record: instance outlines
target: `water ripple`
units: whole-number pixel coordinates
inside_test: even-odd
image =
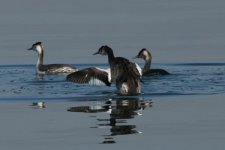
[[[100,86],[93,86],[82,84],[76,84],[66,81],[66,75],[49,75],[44,77],[42,81],[36,78],[34,70],[34,66],[30,65],[10,65],[4,66],[0,65],[0,80],[1,84],[0,89],[0,100],[34,100],[38,99],[53,100],[85,100],[96,99],[104,97],[107,98],[118,97],[115,90],[115,85],[112,85],[112,87]],[[188,95],[208,95],[224,93],[225,91],[224,80],[225,82],[225,63],[208,63],[204,64],[200,63],[193,63],[191,64],[170,64],[160,65],[160,67],[165,68],[171,73],[171,75],[165,76],[161,76],[143,77],[142,91],[144,92],[139,96],[141,97],[150,98],[154,96]],[[81,68],[85,66],[92,66],[87,64],[86,65],[76,66]],[[98,65],[102,67],[106,67],[106,65]]]

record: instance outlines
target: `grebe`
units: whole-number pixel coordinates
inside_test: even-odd
[[[102,85],[111,86],[112,81],[111,80],[111,73],[110,68],[106,69],[104,69],[96,67],[89,67],[91,68],[78,69],[78,71],[71,73],[68,75],[67,76],[67,81],[78,83],[85,84],[87,83],[93,85]],[[137,65],[137,70],[138,68],[141,74],[141,69],[139,65],[136,64],[134,65]]]
[[[141,49],[137,56],[133,57],[136,58],[141,58],[145,60],[145,64],[143,70],[142,68],[142,72],[143,76],[147,76],[160,75],[169,75],[170,73],[163,69],[151,69],[151,65],[152,57],[150,52],[145,48]]]
[[[77,71],[77,69],[69,65],[65,64],[53,64],[45,65],[43,64],[44,54],[44,50],[41,42],[36,42],[38,43],[33,44],[31,48],[27,49],[30,50],[32,50],[37,52],[38,56],[38,58],[36,66],[36,73],[39,74],[43,75],[44,74],[62,73],[71,73]]]
[[[139,70],[138,69],[136,64],[131,62],[127,59],[122,57],[115,57],[112,49],[106,45],[104,45],[99,48],[98,52],[94,53],[94,55],[98,54],[103,55],[108,55],[108,62],[110,66],[111,80],[113,83],[114,81],[118,90],[121,95],[136,95],[141,93],[141,87],[140,83],[141,75],[141,71]]]

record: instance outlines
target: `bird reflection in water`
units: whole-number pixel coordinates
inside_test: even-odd
[[[153,106],[153,102],[150,100],[127,99],[126,100],[122,99],[110,100],[112,99],[110,99],[101,104],[97,103],[99,105],[93,106],[82,106],[72,107],[68,109],[68,111],[75,112],[96,113],[106,112],[110,114],[108,119],[97,119],[98,123],[96,128],[109,127],[110,127],[110,134],[108,135],[103,135],[104,139],[105,140],[101,143],[104,144],[109,144],[116,143],[113,137],[112,136],[133,134],[142,133],[136,130],[136,125],[133,125],[127,124],[127,119],[131,119],[138,115],[142,115],[141,111],[145,109]]]

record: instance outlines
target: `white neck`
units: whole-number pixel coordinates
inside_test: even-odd
[[[146,51],[144,51],[145,60],[147,61],[151,60],[151,55]]]
[[[144,50],[145,59],[144,57],[145,61],[145,64],[142,72],[144,73],[144,72],[148,71],[151,67],[151,63],[152,59],[151,54],[145,51]]]
[[[43,48],[39,45],[36,46],[36,51],[38,54],[38,58],[36,66],[36,72],[40,72],[39,68],[41,64],[42,65],[43,65],[43,61],[44,53]]]

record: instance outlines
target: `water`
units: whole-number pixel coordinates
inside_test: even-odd
[[[56,0],[48,0],[44,2],[35,0],[1,0],[0,11],[0,91],[2,135],[0,149],[26,149],[70,149],[78,146],[78,149],[87,149],[91,146],[95,149],[120,149],[122,144],[130,149],[139,149],[141,145],[155,149],[186,149],[212,149],[219,146],[224,147],[224,121],[223,96],[219,97],[219,101],[214,102],[218,95],[225,93],[225,53],[224,48],[225,32],[225,0],[138,0],[118,0],[110,1],[94,0],[68,0],[64,1]],[[25,50],[38,41],[42,41],[45,49],[45,58],[44,63],[48,64],[55,63],[68,63],[80,68],[93,66],[106,68],[107,57],[91,55],[102,45],[108,44],[114,51],[116,56],[131,58],[136,55],[140,49],[145,47],[151,51],[153,58],[153,68],[164,68],[172,74],[165,76],[143,77],[142,92],[139,96],[121,97],[116,94],[116,87],[96,86],[66,82],[66,75],[61,74],[45,76],[43,80],[37,79],[35,75],[35,65],[26,65],[36,63],[36,54]],[[34,109],[29,105],[38,101],[45,101],[47,106],[45,109]],[[110,99],[112,102],[111,106],[115,113],[107,114],[105,105]],[[111,147],[97,146],[92,143],[103,144],[118,143]],[[152,106],[145,107],[140,108],[140,104],[153,102]],[[202,96],[206,99],[199,102],[198,98],[193,95]],[[74,108],[75,112],[67,112],[68,107]],[[156,100],[163,97],[167,100],[160,102]],[[144,112],[142,116],[134,114]],[[56,102],[63,102],[59,107]],[[85,115],[78,112],[85,111]],[[170,97],[175,99],[172,103]],[[144,61],[136,60],[140,63]],[[8,102],[12,102],[9,107]],[[48,147],[43,147],[47,143]]]
[[[92,55],[101,45],[107,44],[113,48],[116,56],[122,56],[130,58],[136,55],[141,48],[148,48],[153,53],[153,62],[162,63],[186,62],[190,63],[195,62],[224,62],[225,58],[224,44],[225,36],[224,32],[225,30],[225,1],[221,0],[160,0],[141,0],[137,1],[133,0],[121,0],[107,1],[97,0],[93,1],[89,0],[78,0],[74,1],[70,0],[65,1],[55,0],[49,0],[44,3],[34,0],[23,0],[19,1],[9,0],[1,0],[0,11],[1,24],[0,39],[0,64],[30,64],[34,63],[34,54],[25,50],[35,42],[42,41],[44,46],[46,55],[45,60],[46,63],[84,63],[84,61],[88,63],[104,63],[107,61],[101,57],[93,57]]]
[[[116,98],[120,97],[116,94],[116,88],[114,84],[110,87],[104,86],[97,86],[85,84],[78,84],[66,81],[66,74],[47,75],[42,79],[37,78],[35,74],[35,65],[2,65],[0,68],[0,80],[1,84],[0,89],[0,101],[16,101],[20,100],[27,101],[42,100],[46,101],[57,100],[78,101],[83,100],[98,100],[104,98],[108,99],[111,98]],[[141,99],[150,99],[154,97],[161,96],[191,95],[205,95],[220,94],[225,92],[225,88],[224,84],[225,78],[225,63],[197,63],[195,64],[191,63],[188,64],[158,64],[152,65],[158,68],[163,68],[169,71],[172,75],[163,76],[159,76],[143,77],[142,90],[142,94],[134,97]],[[94,65],[88,64],[81,64],[73,65],[79,68],[83,68],[91,66],[95,66],[103,68],[107,68],[107,64],[98,64]]]
[[[164,68],[172,74],[165,76],[159,76],[143,77],[142,87],[143,91],[139,96],[117,96],[115,84],[111,87],[103,86],[96,86],[85,84],[78,84],[66,81],[66,74],[47,75],[41,80],[36,78],[35,69],[35,65],[0,65],[0,102],[22,102],[22,109],[18,105],[11,108],[1,108],[1,114],[8,114],[10,117],[1,116],[4,130],[10,125],[10,131],[6,130],[2,135],[11,135],[1,141],[3,148],[7,147],[11,147],[9,143],[17,141],[20,143],[18,147],[22,149],[25,147],[39,147],[48,141],[48,148],[55,147],[55,142],[60,137],[63,148],[78,146],[81,148],[91,145],[97,149],[102,149],[100,146],[110,145],[117,146],[124,143],[132,149],[141,143],[149,146],[149,138],[155,139],[154,143],[164,144],[172,138],[177,140],[177,135],[179,135],[180,142],[186,143],[186,141],[190,142],[189,137],[193,139],[204,133],[211,131],[208,137],[213,137],[218,130],[217,126],[221,124],[221,129],[220,134],[223,138],[224,120],[222,114],[222,121],[219,122],[215,120],[215,111],[210,111],[216,102],[207,107],[208,99],[212,100],[211,98],[207,98],[196,104],[196,98],[192,101],[193,95],[202,95],[208,96],[224,94],[225,90],[224,82],[225,80],[225,63],[177,63],[173,64],[153,64],[154,68]],[[79,68],[83,68],[92,66],[96,66],[102,68],[107,68],[107,64],[73,64]],[[30,106],[33,102],[39,101],[44,101],[47,107],[42,112],[38,107]],[[178,101],[166,104],[166,101],[157,104],[157,99],[163,97],[167,100],[172,96]],[[24,144],[20,144],[21,138],[17,133],[22,131]],[[221,116],[221,111],[220,107],[216,107],[219,113],[216,113],[216,116]],[[213,122],[210,118],[207,112],[213,112]],[[60,102],[60,106],[54,108],[55,102]],[[205,138],[201,138],[202,142],[201,146],[205,145]],[[190,95],[189,99],[184,100],[184,95]],[[18,119],[13,112],[20,113]],[[7,124],[8,120],[10,123],[11,117],[14,123]],[[39,144],[33,144],[33,140],[35,140]],[[25,123],[27,128],[21,128]],[[192,147],[197,147],[193,143]],[[194,104],[190,106],[189,102]],[[203,114],[202,109],[206,111]],[[203,122],[195,120],[204,120]],[[175,142],[173,146],[178,144]],[[188,140],[181,140],[186,138]],[[195,130],[195,132],[191,134]]]
[[[144,78],[143,88],[143,92],[140,97],[146,97],[174,95],[185,95],[214,94],[223,93],[224,89],[222,85],[223,75],[223,64],[215,64],[211,62],[224,62],[225,58],[224,43],[225,36],[224,32],[225,2],[221,0],[212,1],[208,0],[189,1],[183,0],[161,0],[157,1],[153,0],[148,1],[144,0],[136,1],[132,0],[104,2],[100,0],[94,2],[87,0],[68,1],[64,2],[57,0],[49,0],[44,3],[33,0],[24,0],[17,2],[11,0],[3,1],[0,6],[1,27],[0,48],[0,62],[1,66],[0,77],[1,83],[0,90],[0,100],[7,100],[62,99],[79,100],[83,98],[112,97],[116,96],[114,86],[110,87],[98,87],[96,92],[96,87],[85,85],[72,84],[65,81],[65,75],[54,75],[46,76],[43,81],[36,80],[34,72],[34,66],[25,64],[33,64],[36,60],[36,53],[25,51],[35,42],[42,41],[45,49],[45,56],[44,61],[46,64],[55,63],[66,63],[73,64],[77,67],[83,67],[98,63],[103,64],[108,61],[106,57],[92,55],[101,45],[106,44],[112,47],[116,56],[122,56],[127,58],[131,58],[136,55],[141,48],[145,47],[151,51],[153,58],[153,63],[158,63],[158,66],[168,69],[173,75],[162,77]],[[205,64],[190,64],[194,62],[205,62]],[[106,67],[106,65],[100,65],[100,67]],[[75,65],[80,63],[85,65]]]

